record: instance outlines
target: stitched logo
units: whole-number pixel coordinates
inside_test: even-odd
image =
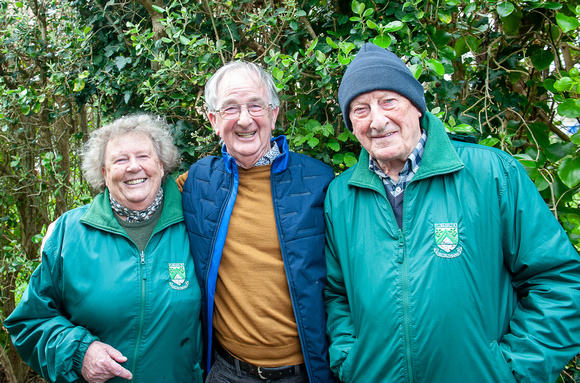
[[[167,266],[169,266],[169,273],[171,280],[169,283],[170,287],[177,290],[181,290],[186,289],[189,285],[189,281],[186,280],[186,273],[184,263],[171,263]]]
[[[459,241],[457,223],[436,223],[434,226],[434,231],[436,247],[434,249],[435,254],[440,257],[447,258],[455,258],[461,255],[463,248],[459,245]]]

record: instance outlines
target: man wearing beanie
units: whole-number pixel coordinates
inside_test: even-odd
[[[345,72],[339,90],[339,101],[346,126],[353,132],[363,146],[358,163],[330,183],[325,202],[327,276],[326,303],[330,364],[335,375],[343,382],[416,382],[439,383],[468,382],[554,382],[567,362],[580,351],[580,258],[519,162],[500,150],[474,144],[450,141],[441,122],[427,110],[422,86],[395,54],[371,44],[364,44]]]

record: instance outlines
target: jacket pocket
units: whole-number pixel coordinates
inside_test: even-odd
[[[506,361],[497,342],[493,341],[489,344],[492,357],[497,367],[497,372],[502,382],[507,383],[517,383],[517,382],[508,363]]]
[[[339,377],[342,382],[349,382],[353,381],[352,371],[353,367],[353,360],[355,357],[357,351],[358,340],[355,340],[340,368],[340,375]]]

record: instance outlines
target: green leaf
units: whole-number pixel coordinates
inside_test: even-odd
[[[318,50],[315,53],[316,57],[319,62],[324,63],[326,59],[326,57],[324,53]]]
[[[19,1],[17,1],[16,3],[15,1],[15,6],[18,8],[23,8],[23,3]]]
[[[573,88],[574,82],[570,77],[563,77],[555,82],[553,85],[556,90],[561,92],[566,91],[568,91]]]
[[[465,7],[464,12],[466,15],[470,15],[472,13],[477,9],[477,5],[474,3],[470,3]]]
[[[350,152],[346,152],[344,156],[344,162],[346,166],[350,168],[351,167],[355,165],[358,162],[356,157],[355,157],[354,153]]]
[[[530,168],[536,168],[536,161],[532,159],[529,155],[525,154],[514,154],[513,157],[517,159],[524,166]]]
[[[312,137],[307,140],[308,144],[311,148],[315,148],[318,144],[319,143],[319,139],[315,137]]]
[[[329,37],[326,38],[326,43],[333,48],[336,49],[338,48],[338,45]]]
[[[422,72],[423,68],[424,67],[420,64],[414,64],[409,67],[409,68],[414,77],[417,79],[419,78]]]
[[[580,132],[578,132],[576,133],[570,137],[571,141],[572,142],[578,145],[580,145]]]
[[[532,56],[531,58],[533,66],[540,71],[548,69],[554,60],[554,55],[551,50],[537,50]]]
[[[28,105],[25,104],[20,106],[20,110],[22,114],[27,115],[30,113],[31,109],[29,105]]]
[[[165,9],[156,5],[152,5],[152,8],[157,12],[163,14],[165,11]]]
[[[580,158],[565,158],[562,162],[558,168],[558,174],[565,185],[571,188],[577,185],[580,181]]]
[[[186,37],[182,35],[179,36],[180,41],[183,45],[187,45],[189,44],[191,40],[190,40]]]
[[[131,56],[126,58],[122,56],[118,56],[115,60],[115,63],[119,71],[121,71],[127,64],[132,62]]]
[[[503,18],[509,16],[515,9],[514,5],[512,3],[505,1],[507,2],[502,2],[497,5],[496,9],[498,13],[499,16]]]
[[[489,147],[493,147],[501,141],[497,138],[493,137],[488,137],[484,139],[480,141],[479,140],[479,144],[484,145]]]
[[[446,24],[447,24],[451,23],[452,19],[452,13],[446,10],[440,9],[438,12],[438,17],[440,21]]]
[[[404,26],[404,24],[400,21],[396,20],[396,21],[389,22],[384,28],[384,32],[394,32],[399,30],[403,28]]]
[[[431,70],[435,71],[439,76],[443,76],[445,73],[445,69],[443,65],[439,60],[434,59],[430,59],[426,61],[426,66]]]
[[[565,102],[560,103],[557,108],[558,114],[564,117],[571,118],[575,118],[580,117],[580,99],[575,100],[573,99],[567,99],[563,101]]]
[[[385,35],[378,36],[373,39],[373,43],[382,48],[388,48],[391,44],[392,39],[391,38],[389,34]]]
[[[371,29],[377,29],[377,24],[371,20],[367,20],[367,26]]]
[[[83,79],[78,78],[73,81],[73,92],[79,92],[84,89],[85,85],[85,83]]]
[[[577,18],[573,17],[569,17],[561,13],[557,13],[556,15],[556,19],[557,23],[560,27],[564,33],[566,33],[572,30],[574,30],[580,26],[580,22]]]
[[[332,150],[337,152],[341,150],[340,149],[341,147],[339,142],[333,139],[327,143],[328,148],[329,148]]]

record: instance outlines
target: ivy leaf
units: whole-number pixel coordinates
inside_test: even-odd
[[[571,188],[577,185],[580,181],[580,157],[575,158],[565,158],[562,162],[558,168],[558,174],[565,185]]]
[[[129,57],[126,58],[122,56],[117,56],[119,57],[116,57],[115,63],[119,71],[121,71],[127,64],[132,62],[132,59]]]
[[[499,16],[503,18],[509,16],[515,9],[514,5],[512,3],[508,2],[502,2],[498,4],[496,8],[499,15]]]
[[[569,17],[561,13],[557,13],[556,15],[556,19],[557,23],[560,27],[564,33],[566,33],[579,27],[580,23],[577,18],[573,17]]]
[[[537,70],[542,71],[550,67],[550,66],[554,60],[554,54],[549,50],[538,50],[531,56],[532,63]]]

